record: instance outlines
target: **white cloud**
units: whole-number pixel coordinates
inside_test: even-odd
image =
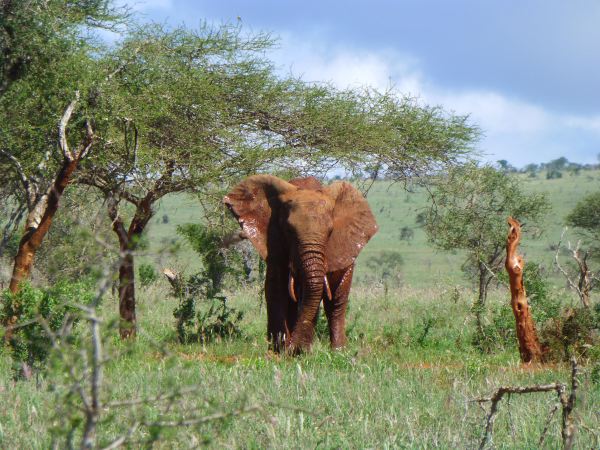
[[[305,43],[296,42],[288,37],[283,40],[282,48],[274,55],[277,62],[286,70],[306,81],[330,82],[340,88],[370,86],[382,90],[392,87],[404,93],[417,93],[420,89],[420,74],[416,70],[417,62],[406,56],[399,58],[396,54],[359,52],[342,49],[338,49],[333,52],[329,52],[324,48]]]
[[[566,123],[571,127],[593,132],[600,134],[600,115],[593,116],[580,117],[576,116],[570,116],[566,117]]]
[[[307,81],[321,81],[330,82],[340,88],[370,86],[383,90],[393,87],[400,93],[417,97],[424,103],[441,106],[445,109],[460,114],[468,114],[473,122],[481,128],[484,134],[479,146],[489,160],[506,159],[517,165],[550,160],[563,155],[575,161],[591,162],[595,160],[595,153],[587,150],[590,142],[596,142],[600,133],[600,116],[570,116],[549,111],[540,106],[490,90],[454,90],[433,83],[426,78],[415,58],[389,51],[373,52],[354,51],[342,48],[333,50],[307,41],[300,42],[288,36],[283,39],[281,48],[275,55],[276,61],[295,75]],[[319,42],[318,38],[311,42]]]

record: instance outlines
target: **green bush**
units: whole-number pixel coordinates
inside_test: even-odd
[[[54,333],[68,325],[74,326],[77,322],[78,310],[74,305],[79,304],[88,305],[94,300],[94,292],[86,282],[76,282],[60,281],[48,288],[36,288],[27,283],[23,284],[16,295],[7,290],[2,293],[0,313],[0,321],[5,323],[13,317],[18,317],[17,325],[22,324],[14,330],[8,344],[8,348],[16,368],[25,362],[32,368],[39,369],[43,367],[52,346],[52,341],[47,331]]]
[[[366,262],[366,266],[370,269],[372,274],[380,281],[385,284],[384,285],[387,290],[389,284],[396,285],[400,285],[401,279],[401,269],[404,261],[401,253],[397,251],[383,250],[377,255],[369,257]]]
[[[214,291],[211,278],[204,273],[198,273],[185,280],[178,279],[175,283],[172,292],[175,297],[179,299],[179,303],[173,314],[176,319],[176,329],[178,338],[181,343],[206,342],[221,338],[228,338],[241,335],[239,324],[243,317],[243,313],[227,305],[227,297]]]
[[[156,281],[158,277],[158,273],[157,272],[152,264],[141,264],[138,270],[138,274],[141,285],[145,287],[150,285]]]
[[[179,303],[173,314],[177,320],[176,325],[177,336],[181,343],[197,342],[205,342],[219,338],[236,336],[240,335],[239,323],[243,317],[243,313],[227,305],[227,297],[222,294],[227,274],[237,276],[242,275],[241,264],[241,258],[238,252],[231,249],[224,249],[221,243],[227,230],[210,228],[200,224],[187,224],[178,228],[178,233],[184,236],[201,258],[203,265],[202,271],[189,277],[185,280],[179,278],[174,282],[173,295],[179,299]]]
[[[546,174],[546,179],[550,180],[551,179],[557,179],[562,178],[562,172],[558,170],[554,169],[550,170],[548,170]]]
[[[177,232],[185,238],[190,244],[195,252],[199,255],[203,265],[203,273],[211,282],[209,289],[214,293],[218,292],[223,288],[225,281],[227,275],[232,275],[233,280],[238,279],[243,272],[241,255],[233,248],[223,248],[222,242],[225,235],[232,230],[211,228],[202,224],[185,224],[177,227]]]

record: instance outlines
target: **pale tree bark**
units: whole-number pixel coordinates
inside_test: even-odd
[[[31,177],[27,177],[18,159],[5,150],[1,150],[2,154],[8,157],[19,174],[22,183],[27,195],[28,211],[24,233],[20,241],[14,264],[9,288],[12,293],[17,293],[22,282],[29,278],[36,253],[49,230],[59,206],[59,201],[67,185],[71,182],[72,176],[79,163],[88,153],[93,144],[94,136],[90,123],[86,122],[86,136],[73,152],[69,147],[66,135],[66,129],[79,98],[79,92],[76,92],[75,96],[64,112],[58,128],[59,147],[62,153],[63,161],[46,192],[40,192],[39,182]]]
[[[516,330],[519,346],[520,357],[523,363],[541,362],[543,354],[541,346],[538,339],[535,326],[528,303],[523,282],[524,259],[517,252],[521,234],[521,227],[519,222],[511,217],[508,218],[509,229],[506,248],[506,258],[505,267],[509,276],[511,295],[511,304],[516,322]]]

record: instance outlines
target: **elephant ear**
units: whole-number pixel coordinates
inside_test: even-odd
[[[328,265],[328,271],[336,271],[347,267],[353,264],[360,251],[373,235],[377,232],[378,228],[376,221],[366,200],[361,193],[348,182],[335,182],[324,189],[324,192],[335,200],[333,215],[333,229],[327,245],[326,254]]]
[[[224,197],[223,202],[234,214],[246,236],[252,243],[262,258],[266,260],[268,253],[268,245],[267,245],[269,225],[273,211],[278,205],[278,196],[288,191],[297,189],[296,187],[277,177],[270,175],[255,175],[247,178],[234,187],[232,191]]]

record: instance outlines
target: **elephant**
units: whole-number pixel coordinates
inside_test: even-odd
[[[348,182],[338,181],[324,187],[315,177],[299,178],[287,181],[272,175],[252,175],[240,182],[222,199],[242,227],[240,235],[250,240],[266,264],[265,294],[267,309],[267,334],[271,349],[276,352],[287,351],[295,355],[310,349],[320,306],[322,300],[328,323],[331,348],[337,349],[346,345],[345,317],[356,258],[361,250],[378,229],[375,218],[362,194]]]

